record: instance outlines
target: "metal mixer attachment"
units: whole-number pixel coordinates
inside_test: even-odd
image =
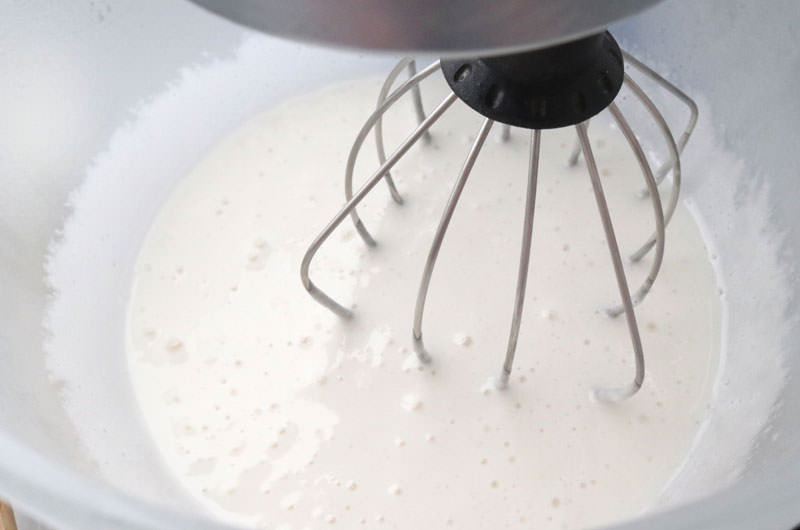
[[[681,182],[680,156],[696,124],[698,107],[687,95],[637,59],[622,51],[609,33],[605,32],[553,47],[509,55],[469,60],[439,60],[416,73],[416,62],[410,58],[402,59],[388,76],[379,95],[377,108],[363,125],[350,151],[345,171],[345,194],[347,202],[311,244],[302,260],[301,275],[303,285],[314,299],[342,317],[349,318],[353,313],[331,298],[310,279],[309,269],[315,254],[336,228],[349,216],[368,247],[377,244],[358,215],[357,206],[381,180],[385,181],[395,202],[402,205],[402,199],[389,172],[415,143],[427,137],[430,128],[458,98],[485,118],[465,160],[443,212],[426,260],[416,302],[413,324],[414,349],[421,362],[429,362],[431,358],[424,345],[422,328],[426,297],[439,252],[450,221],[474,164],[494,123],[503,123],[502,138],[508,139],[511,125],[530,130],[530,151],[521,250],[511,327],[498,387],[506,387],[512,371],[524,302],[530,258],[542,130],[574,126],[578,140],[568,162],[574,165],[582,154],[585,160],[604,231],[622,303],[606,308],[607,315],[614,317],[625,314],[635,362],[635,373],[631,384],[620,388],[593,390],[594,398],[604,402],[616,402],[631,396],[641,388],[645,373],[645,362],[634,307],[644,300],[657,278],[663,260],[666,228],[677,206]],[[651,199],[655,228],[653,234],[629,258],[636,262],[654,250],[653,262],[645,281],[631,294],[589,136],[589,120],[607,108],[637,159],[646,187],[642,195]],[[669,153],[669,160],[654,171],[629,123],[614,101],[624,83],[659,128]],[[394,152],[387,156],[384,149],[381,120],[385,112],[410,90],[412,94],[419,124]],[[677,142],[663,115],[646,93],[625,70],[625,64],[689,107],[690,118]],[[380,165],[361,188],[354,192],[352,180],[355,163],[364,141],[374,129]],[[423,108],[418,83],[440,70],[451,88],[449,95],[427,115]],[[670,172],[672,176],[667,207],[663,209],[659,186]],[[392,91],[393,82],[406,70],[410,78]]]

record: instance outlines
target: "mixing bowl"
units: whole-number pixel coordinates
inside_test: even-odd
[[[368,55],[292,43],[244,30],[189,3],[175,0],[96,0],[81,2],[36,1],[4,3],[0,23],[0,286],[0,496],[15,505],[22,528],[35,528],[39,521],[58,528],[103,529],[221,528],[169,477],[147,439],[126,373],[123,335],[125,310],[134,259],[148,224],[174,184],[213,145],[249,117],[290,96],[336,80],[387,72],[396,57]],[[800,16],[795,0],[773,0],[767,4],[737,0],[671,0],[610,28],[624,47],[642,57],[699,100],[702,121],[684,156],[685,197],[707,238],[725,306],[722,325],[723,360],[709,417],[685,465],[676,475],[653,510],[614,529],[790,529],[800,521],[800,332],[795,309],[800,288],[793,266],[800,253],[800,184],[793,150],[799,142]],[[120,196],[120,182],[140,182],[141,193]],[[84,212],[89,202],[104,223],[88,223]],[[91,197],[72,191],[90,188],[99,195]]]

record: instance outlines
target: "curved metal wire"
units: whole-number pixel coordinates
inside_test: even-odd
[[[675,96],[689,108],[690,118],[681,135],[676,143],[678,154],[682,154],[696,125],[699,115],[697,104],[685,93],[676,86],[628,52],[622,50],[623,57],[625,62],[650,79],[663,89]],[[661,184],[666,176],[674,166],[674,160],[671,159],[660,166],[654,173],[657,184]],[[577,162],[581,153],[580,143],[577,141],[568,159],[568,165],[574,166]],[[639,191],[643,197],[649,194],[649,189],[645,188]]]
[[[380,90],[377,102],[376,108],[381,108],[398,76],[406,69],[409,73],[409,80],[417,76],[416,63],[412,57],[405,57],[399,61],[391,71],[385,80]],[[379,161],[379,164],[383,164],[386,160],[382,126],[383,118],[383,114],[381,114],[376,121],[374,126],[376,147]],[[418,123],[422,123],[425,118],[424,108],[422,102],[419,84],[415,84],[411,89],[416,114]],[[389,171],[385,176],[386,181],[393,199],[398,204],[403,204],[403,198],[398,191]],[[422,138],[424,141],[430,141],[430,132],[426,131]]]
[[[413,62],[413,59],[407,57],[400,60],[390,72],[383,84],[380,90],[377,102],[376,108],[381,108],[395,79]],[[375,123],[375,136],[379,159],[379,164],[385,163],[386,158],[383,144],[382,125],[382,113]],[[398,204],[403,204],[403,199],[396,187],[390,172],[388,172],[384,177],[393,199]],[[413,88],[418,89],[418,84]]]
[[[355,195],[353,195],[311,244],[303,257],[300,270],[301,279],[304,287],[314,299],[335,313],[344,318],[351,318],[353,313],[350,309],[345,308],[319,288],[311,281],[309,273],[310,265],[316,253],[322,245],[347,216],[352,214],[357,206],[385,175],[420,138],[441,116],[456,101],[457,97],[453,92],[427,117],[362,186]],[[384,106],[389,106],[393,102],[388,99]],[[386,109],[377,109],[374,114]]]
[[[667,227],[677,207],[681,186],[681,164],[679,151],[667,123],[662,114],[640,86],[626,74],[625,82],[634,94],[646,108],[660,129],[669,150],[673,175],[670,196],[664,216],[664,223]],[[637,251],[630,255],[629,259],[634,262],[640,261],[653,247],[657,241],[657,235],[655,231],[650,237]],[[648,195],[654,196],[648,186]],[[659,180],[656,176],[656,186]]]
[[[634,352],[635,368],[635,375],[632,383],[625,387],[619,388],[599,388],[593,390],[593,397],[599,401],[609,403],[618,402],[635,394],[642,386],[645,373],[645,366],[640,334],[629,289],[625,275],[617,241],[594,156],[592,152],[585,123],[576,125],[576,130],[590,177],[594,193],[604,230],[621,298],[625,313],[630,337]]]
[[[687,106],[690,112],[690,118],[681,135],[676,143],[679,156],[683,151],[696,125],[698,118],[698,108],[696,103],[685,93],[662,76],[635,57],[624,50],[622,50],[623,57],[626,62],[634,67],[641,73],[653,81],[662,88],[672,94]],[[655,175],[657,183],[660,184],[673,167],[669,161],[658,168]],[[649,191],[645,189],[641,191],[642,195],[646,195]]]
[[[445,234],[464,187],[476,160],[485,142],[487,136],[494,122],[490,119],[486,119],[483,123],[477,136],[472,145],[459,175],[446,205],[433,239],[424,268],[415,306],[412,335],[413,334],[414,349],[419,360],[424,363],[430,362],[431,358],[424,346],[422,331],[422,325],[425,303],[432,275]]]
[[[412,90],[412,99],[415,111],[417,122],[420,123],[425,120],[425,114],[420,87],[417,84]],[[408,73],[410,78],[414,77],[417,73],[416,61],[412,58],[407,66]],[[423,134],[422,141],[428,143],[431,139],[431,135],[429,130]],[[381,102],[377,103],[380,105]]]
[[[518,339],[525,297],[529,267],[536,196],[541,138],[541,130],[532,130],[531,135],[529,164],[528,173],[528,183],[523,226],[523,231],[514,307],[511,328],[504,362],[498,383],[499,388],[507,387],[513,365]]]
[[[680,149],[675,140],[664,117],[646,93],[629,75],[625,74],[624,81],[633,94],[645,107],[658,126],[667,145],[670,156],[669,162],[660,166],[659,173],[653,173],[657,186],[660,182],[658,174],[661,174],[661,181],[671,169],[673,175],[669,201],[664,216],[665,227],[669,225],[678,204],[681,186],[681,174]],[[657,234],[655,231],[643,245],[628,257],[633,262],[639,262],[657,244]],[[579,151],[573,151],[569,158],[568,163],[573,166],[577,163]],[[622,308],[618,306],[608,313],[612,316],[616,316],[622,312]],[[688,133],[682,136],[684,147],[694,125],[692,123]],[[652,195],[649,185],[642,194],[643,198]],[[637,305],[644,296],[634,298]],[[696,121],[696,105],[693,116],[692,121]]]
[[[611,103],[608,108],[633,151],[639,164],[648,187],[653,192],[650,194],[656,226],[655,237],[656,252],[648,275],[633,297],[633,305],[637,305],[646,297],[657,277],[663,260],[665,241],[665,221],[660,196],[653,174],[645,154],[632,129],[615,103]],[[612,317],[616,317],[626,310],[622,304],[606,309],[607,314]]]
[[[403,95],[414,87],[421,81],[435,72],[440,68],[440,62],[437,60],[402,84],[383,101],[367,120],[362,127],[351,148],[348,158],[345,173],[345,195],[347,202],[353,198],[353,175],[356,159],[363,143],[370,131],[381,118],[388,108],[392,105]],[[349,212],[357,231],[367,245],[375,246],[376,242],[364,225],[355,208]]]

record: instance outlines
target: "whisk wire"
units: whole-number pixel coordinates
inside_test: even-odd
[[[624,50],[621,50],[626,63],[643,75],[671,94],[688,107],[690,114],[689,120],[680,136],[676,142],[670,130],[670,135],[679,155],[682,153],[692,134],[698,119],[698,107],[695,101],[677,87],[640,60]],[[659,187],[668,173],[675,168],[675,160],[671,155],[668,161],[660,165],[654,174],[657,183]],[[581,153],[580,143],[576,140],[575,144],[568,158],[568,166],[576,165]],[[648,188],[644,188],[638,193],[643,197],[650,193]]]
[[[665,220],[660,195],[652,171],[645,154],[633,131],[624,116],[615,103],[611,103],[608,108],[633,151],[641,169],[648,188],[652,191],[650,195],[656,227],[654,236],[656,249],[654,258],[648,275],[633,296],[633,304],[637,305],[646,297],[656,280],[663,261],[665,242]],[[625,309],[621,304],[605,310],[609,316],[615,317],[622,313]]]
[[[423,104],[421,92],[419,85],[419,83],[412,88],[412,100],[418,124],[423,122],[425,118],[424,104]],[[412,58],[408,64],[407,68],[409,76],[409,78],[413,78],[417,73],[416,61]],[[430,130],[424,132],[422,139],[424,143],[430,142],[431,138]]]
[[[670,198],[663,216],[665,228],[667,227],[677,207],[681,185],[681,169],[679,149],[664,117],[657,107],[644,91],[629,75],[625,73],[624,82],[646,109],[656,123],[667,145],[671,161],[660,166],[660,171],[667,167],[672,170],[673,174]],[[656,229],[646,242],[628,257],[631,262],[638,262],[656,246],[658,239],[658,230]],[[654,192],[658,191],[659,177],[654,173],[656,188],[651,187],[646,175],[646,193],[640,193],[643,197],[659,195],[658,199],[661,203],[660,194]],[[637,292],[634,298],[634,303],[638,304],[643,300],[652,284]],[[570,166],[576,165],[580,151],[580,145],[578,141],[577,150],[573,150],[568,160]],[[607,311],[610,316],[616,316],[622,313],[622,308],[618,306]],[[655,276],[651,280],[655,282]]]
[[[350,195],[347,202],[310,245],[305,254],[301,263],[301,278],[303,285],[312,297],[320,303],[338,315],[344,318],[352,318],[352,311],[346,308],[337,302],[320,289],[311,281],[309,273],[310,265],[317,251],[344,219],[354,211],[358,204],[362,201],[384,176],[438,119],[453,104],[457,97],[454,93],[450,93],[392,154],[362,186],[354,195]]]
[[[413,59],[407,57],[400,60],[391,71],[385,80],[379,92],[376,109],[381,108],[394,82],[400,74],[407,69],[410,71],[410,66],[413,61]],[[379,164],[383,164],[386,159],[382,130],[383,112],[376,119],[374,127],[375,141],[379,160]],[[396,186],[390,172],[387,172],[384,177],[393,199],[397,204],[403,204],[403,199]],[[415,93],[420,89],[418,84],[412,89]],[[416,72],[408,78],[413,78]]]
[[[386,78],[379,92],[376,109],[381,108],[398,76],[406,69],[409,74],[409,79],[413,79],[417,75],[416,62],[413,58],[405,57],[398,62]],[[374,129],[376,147],[380,166],[386,161],[382,122],[384,113],[380,113],[375,122]],[[418,124],[425,120],[425,116],[419,84],[417,83],[411,89],[415,111],[417,118]],[[390,172],[386,173],[385,178],[393,200],[398,204],[403,204],[403,199],[396,186]],[[430,131],[425,131],[422,137],[423,141],[430,141]]]
[[[345,200],[350,201],[353,196],[353,176],[355,164],[363,143],[371,130],[381,119],[385,112],[402,96],[440,68],[440,62],[437,60],[401,85],[387,96],[386,98],[370,116],[362,127],[352,146],[348,157],[345,174]],[[357,231],[361,237],[368,246],[376,246],[376,241],[367,230],[355,207],[350,210],[350,215]],[[422,134],[427,131],[427,127],[422,130]],[[381,163],[381,168],[386,161]],[[426,122],[427,118],[420,124]]]
[[[541,137],[541,130],[532,130],[531,135],[531,140],[526,200],[523,227],[523,231],[517,282],[511,328],[504,362],[498,383],[499,388],[506,388],[513,366],[518,340],[525,298],[529,268],[536,197]]]
[[[681,135],[676,143],[678,153],[682,154],[696,125],[698,118],[698,106],[694,100],[672,83],[645,64],[634,56],[622,49],[623,57],[627,64],[631,65],[644,75],[649,78],[662,88],[670,93],[687,106],[690,112],[690,118]],[[672,160],[661,165],[655,173],[656,180],[659,185],[674,166]],[[642,194],[647,194],[649,190],[643,189]]]
[[[630,337],[634,351],[635,369],[635,375],[632,383],[627,387],[616,389],[596,389],[593,394],[596,399],[606,402],[616,402],[631,396],[639,390],[643,382],[645,373],[643,352],[639,330],[630,293],[621,258],[619,248],[595,159],[591,147],[585,122],[577,125],[576,129],[588,170],[605,235],[626,317]]]
[[[431,358],[424,345],[422,330],[422,326],[425,304],[433,272],[441,247],[445,235],[455,209],[477,158],[481,151],[487,136],[494,122],[490,119],[485,119],[472,145],[448,200],[437,228],[427,257],[419,288],[415,306],[412,335],[415,351],[419,360],[424,363],[430,362]]]
[[[653,102],[636,82],[626,74],[625,79],[626,84],[645,107],[660,129],[667,145],[670,155],[670,165],[673,173],[670,197],[664,216],[665,227],[668,225],[677,207],[681,184],[681,167],[679,149],[665,119]],[[640,261],[656,244],[658,235],[655,231],[646,242],[637,251],[632,254],[629,259],[634,262]],[[656,188],[647,187],[648,195],[653,196],[658,195],[657,188],[659,181],[657,175],[655,175]],[[662,164],[661,168],[666,167]]]

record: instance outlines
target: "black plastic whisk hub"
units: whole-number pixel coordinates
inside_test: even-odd
[[[468,105],[484,116],[502,123],[530,129],[550,129],[573,125],[585,121],[603,110],[614,100],[623,82],[624,72],[622,53],[615,39],[607,31],[571,42],[537,50],[507,55],[473,59],[442,59],[441,63],[444,76],[456,95]]]

